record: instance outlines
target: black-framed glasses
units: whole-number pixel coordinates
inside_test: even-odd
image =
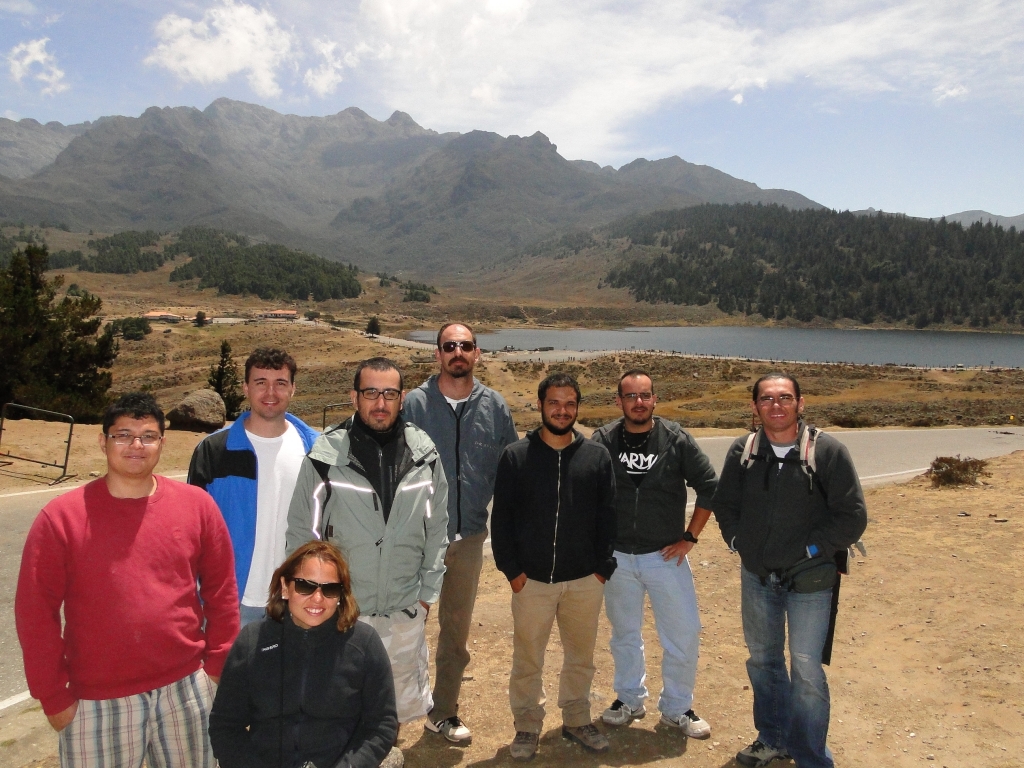
[[[796,401],[796,396],[789,394],[782,394],[774,398],[772,395],[761,395],[758,399],[758,403],[765,406],[777,403],[782,406],[787,407],[793,405]]]
[[[340,599],[344,592],[344,585],[340,582],[321,583],[297,577],[292,578],[292,586],[296,593],[303,596],[311,596],[319,589],[325,599]]]
[[[141,435],[137,435],[126,433],[107,434],[106,437],[111,440],[117,445],[122,447],[131,446],[137,440],[145,447],[151,447],[159,443],[162,437],[159,433],[145,433]]]
[[[401,395],[401,390],[392,388],[389,388],[381,390],[376,388],[365,388],[356,391],[364,398],[371,401],[375,401],[382,396],[388,401],[396,401]]]
[[[654,396],[654,392],[641,392],[639,393],[625,393],[619,396],[623,399],[633,402],[639,400],[643,402],[648,402],[652,400]]]
[[[440,346],[441,350],[446,353],[452,353],[458,348],[467,353],[473,352],[476,348],[476,342],[469,340],[464,340],[462,341],[446,341],[441,343]]]

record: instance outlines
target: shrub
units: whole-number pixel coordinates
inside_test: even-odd
[[[962,459],[959,454],[955,457],[938,457],[933,461],[929,472],[933,487],[964,485],[975,485],[979,476],[990,476],[990,472],[984,471],[988,461],[968,457]]]

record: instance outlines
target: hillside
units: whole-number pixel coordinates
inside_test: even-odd
[[[833,322],[844,318],[870,324],[879,319],[886,323],[905,322],[919,328],[946,323],[984,327],[1000,322],[1011,325],[1024,323],[1024,234],[990,224],[969,226],[883,214],[866,216],[823,210],[794,211],[777,206],[729,205],[708,205],[627,218],[600,231],[609,241],[623,238],[646,249],[635,255],[628,253],[607,275],[609,285],[628,289],[638,301],[704,305],[714,301],[721,310],[782,320],[790,315],[805,323],[818,318]]]
[[[791,191],[765,190],[712,169],[673,158],[656,161],[638,160],[617,171],[565,160],[541,132],[525,138],[480,132],[440,134],[420,126],[402,111],[381,122],[354,107],[328,117],[301,117],[227,99],[218,99],[205,109],[152,107],[139,117],[110,117],[80,126],[41,125],[28,121],[0,125],[0,221],[59,222],[77,231],[143,229],[170,231],[193,225],[212,226],[278,242],[365,267],[429,272],[441,269],[465,269],[496,262],[547,236],[606,223],[627,214],[711,202],[773,202],[802,208],[818,205]]]

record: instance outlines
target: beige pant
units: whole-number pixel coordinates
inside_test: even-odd
[[[457,715],[463,675],[470,660],[467,644],[483,560],[482,548],[488,533],[484,532],[450,543],[445,558],[445,573],[437,611],[439,630],[436,649],[436,676],[433,694],[434,707],[430,714],[431,720],[438,721]]]
[[[563,726],[576,727],[591,723],[590,692],[595,669],[593,662],[599,616],[604,586],[593,574],[580,579],[552,584],[529,580],[521,591],[512,597],[512,611],[514,623],[513,659],[509,690],[516,731],[541,733],[543,724],[546,698],[542,677],[545,653],[553,622],[557,619],[564,657],[560,676],[558,705],[562,710]]]

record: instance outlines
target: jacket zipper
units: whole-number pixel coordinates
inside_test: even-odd
[[[453,409],[456,417],[455,455],[456,494],[457,504],[457,520],[456,535],[461,534],[461,459],[460,451],[461,433],[461,415],[457,409]]]
[[[561,498],[560,494],[561,474],[561,458],[562,452],[559,450],[557,458],[556,504],[556,509],[553,544],[552,566],[549,583],[554,583],[554,578],[557,554],[557,536]]]

